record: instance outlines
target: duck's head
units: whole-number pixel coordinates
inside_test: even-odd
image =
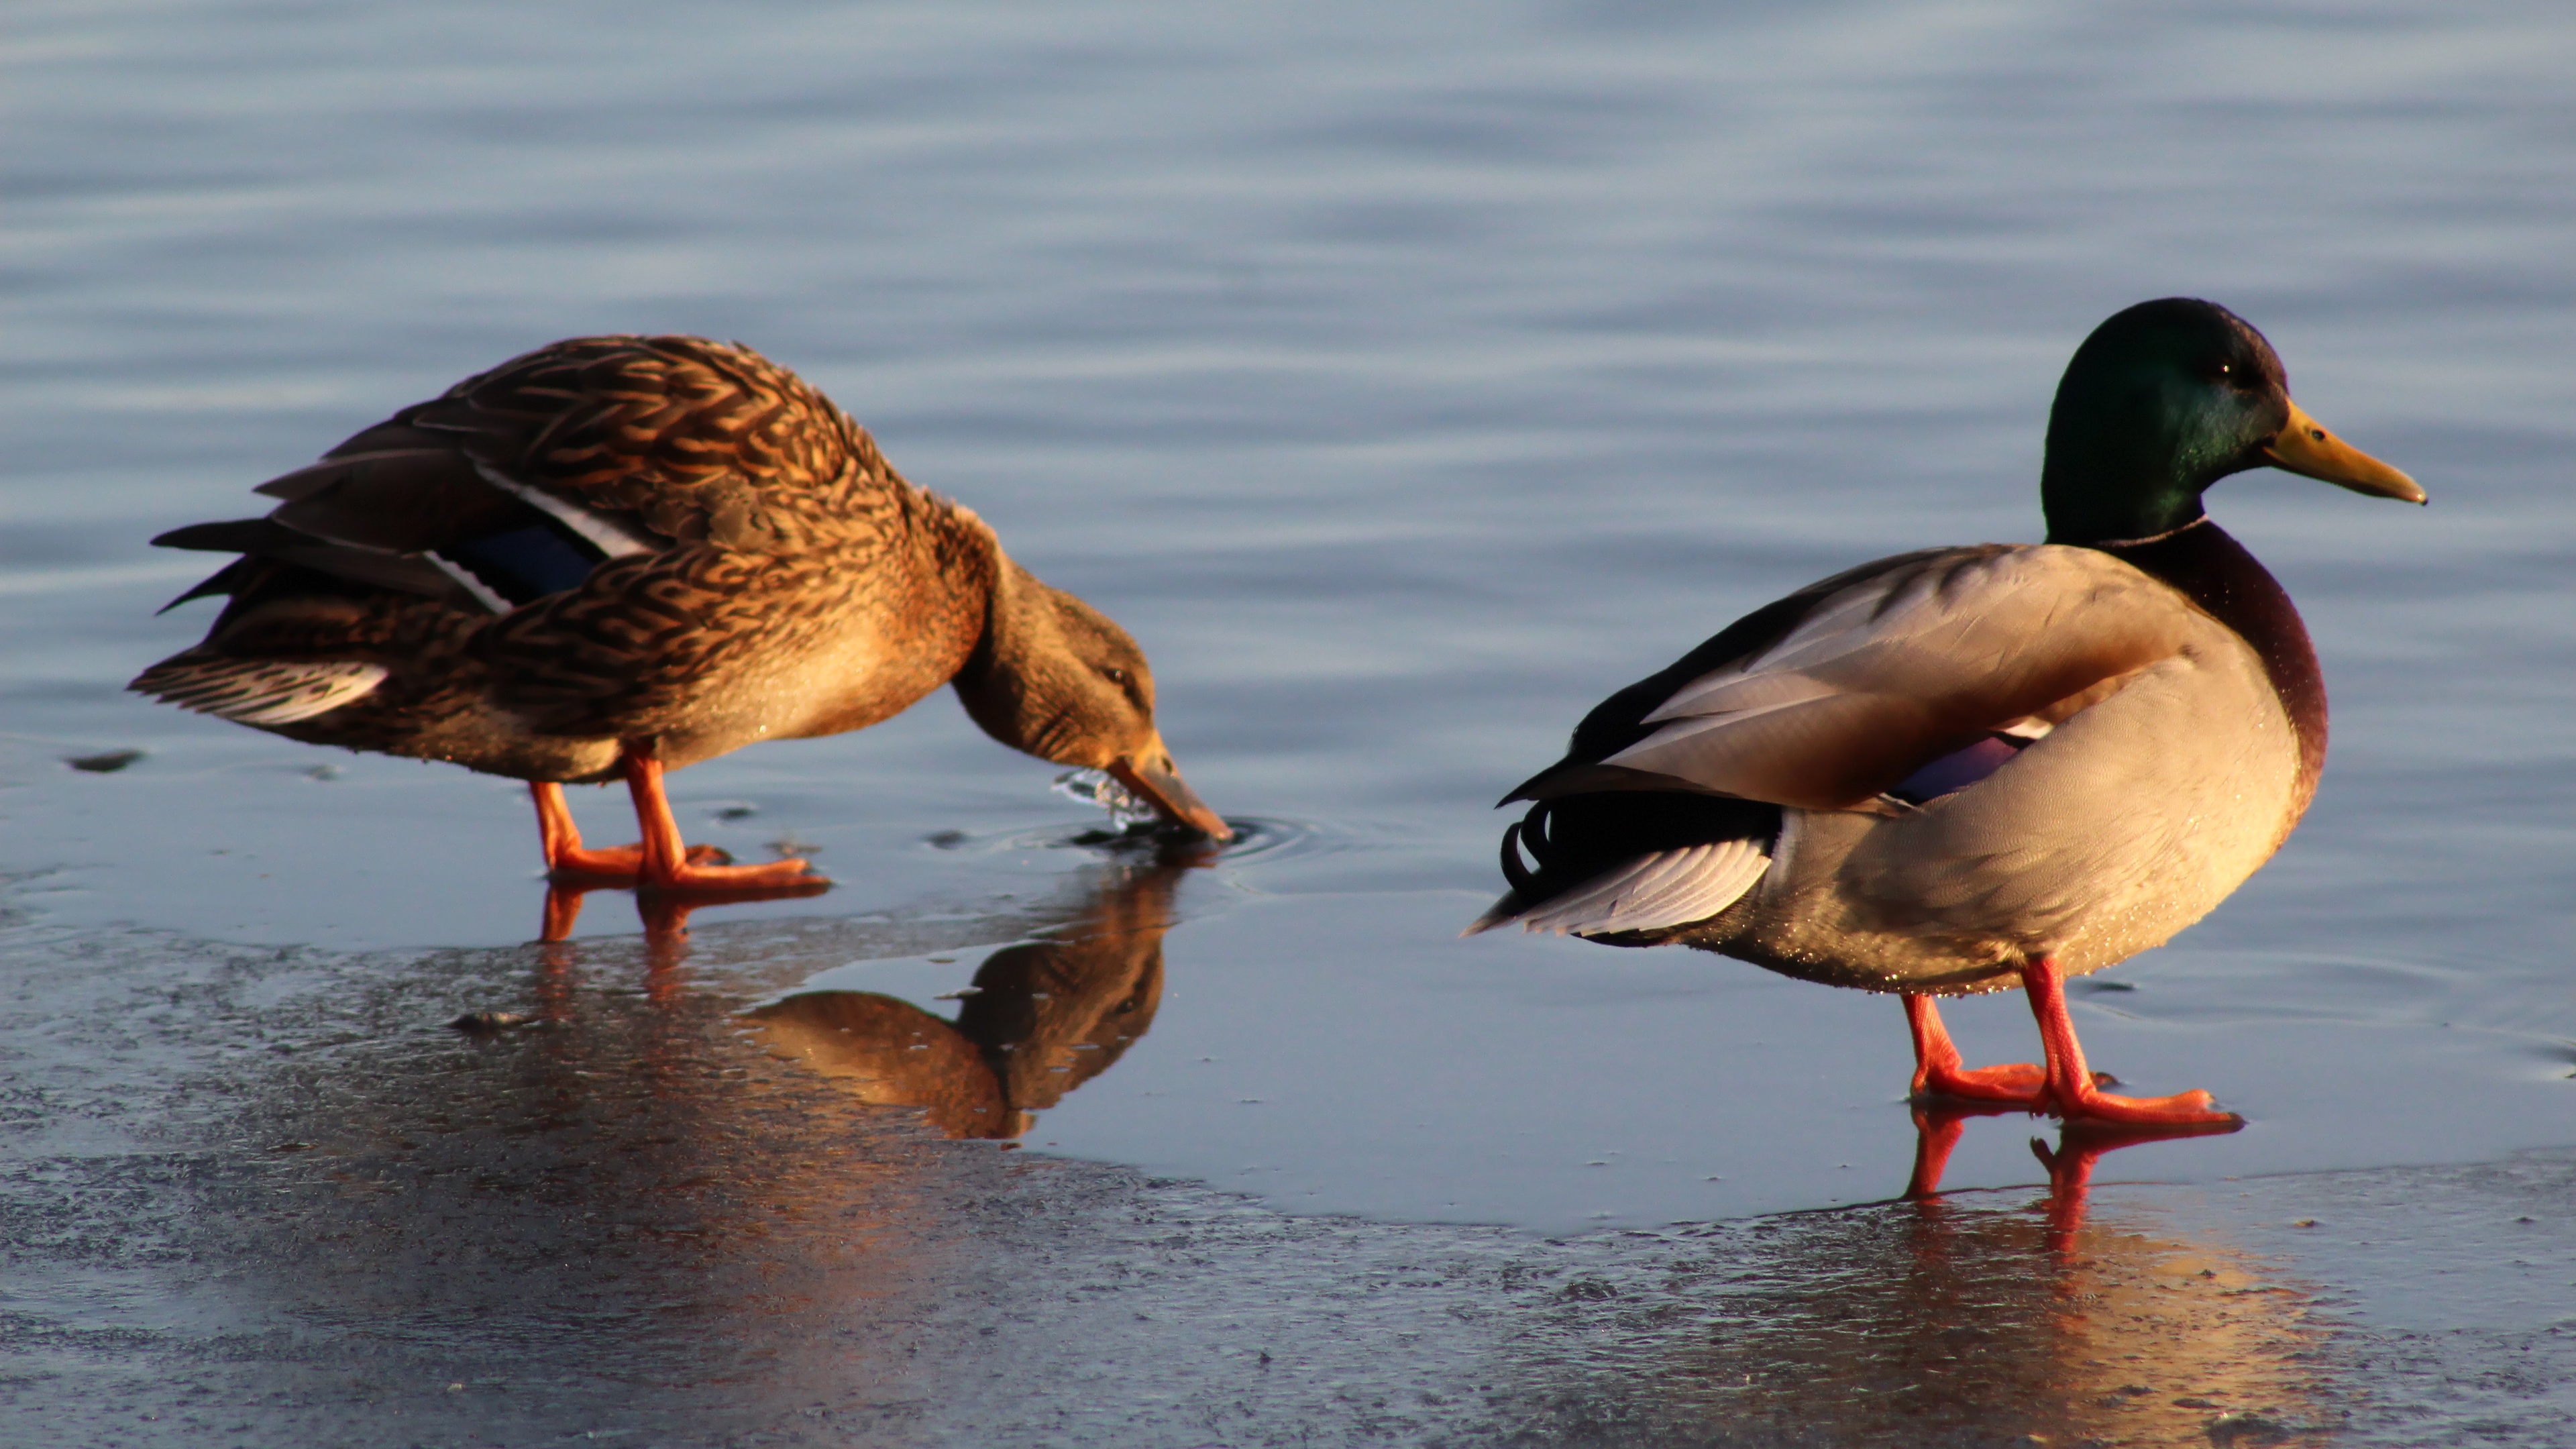
[[[1078,598],[1043,583],[1006,560],[1006,580],[996,594],[985,639],[953,683],[969,715],[1000,742],[1058,764],[1105,771],[1167,820],[1225,842],[1232,830],[1183,780],[1155,725],[1153,676],[1142,651],[1120,626]]]
[[[2169,298],[2131,306],[2102,323],[2076,351],[2059,385],[2048,428],[2042,488],[2050,542],[2085,544],[2152,537],[2188,525],[2202,517],[2201,493],[2219,478],[2255,467],[2275,467],[2376,496],[2423,503],[2426,495],[2405,473],[2342,443],[2290,400],[2281,361],[2261,333],[2225,308],[2197,299]]]

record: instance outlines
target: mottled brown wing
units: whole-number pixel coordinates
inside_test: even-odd
[[[881,551],[871,542],[775,555],[700,543],[603,564],[579,589],[535,602],[487,625],[475,648],[492,672],[494,698],[542,733],[597,737],[655,734],[738,704],[737,692],[799,661],[801,645],[826,636],[851,605],[853,581],[865,581]]]
[[[1808,809],[1861,807],[1920,767],[2016,720],[2053,724],[2116,690],[2138,671],[2179,651],[2205,617],[2175,591],[2111,556],[2089,549],[2039,545],[1949,550],[1870,575],[1815,602],[1797,623],[1765,648],[1681,684],[1643,717],[1655,732],[1599,762],[1638,780]],[[1571,776],[1542,795],[1583,788],[1587,781]]]
[[[564,340],[513,359],[346,441],[331,457],[400,453],[429,444],[460,450],[488,476],[553,495],[582,508],[632,517],[663,538],[754,550],[805,548],[868,530],[886,502],[894,476],[865,432],[811,385],[747,348],[687,336],[602,336]]]

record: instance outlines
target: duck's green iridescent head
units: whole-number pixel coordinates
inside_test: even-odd
[[[2406,474],[2341,443],[2290,401],[2280,360],[2260,332],[2221,306],[2195,299],[2169,298],[2131,306],[2102,323],[2077,350],[2058,387],[2047,435],[2041,494],[2051,543],[2089,544],[2152,537],[2190,524],[2202,517],[2201,493],[2223,476],[2255,467],[2277,467],[2373,495],[2423,503],[2426,495]]]

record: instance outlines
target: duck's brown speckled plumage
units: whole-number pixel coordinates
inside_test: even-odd
[[[193,593],[232,595],[205,641],[145,671],[133,688],[312,743],[432,759],[541,783],[610,779],[638,741],[671,769],[764,739],[831,735],[881,721],[953,679],[978,722],[1005,742],[1062,762],[1104,767],[1149,753],[1169,772],[1152,724],[1152,684],[1141,653],[1111,621],[1021,570],[973,512],[913,487],[889,466],[867,433],[811,385],[747,348],[690,337],[601,336],[566,340],[518,357],[391,417],[260,490],[286,501],[266,519],[181,529],[159,541],[246,554]],[[498,598],[468,554],[501,535],[534,539],[555,561],[557,584]],[[296,719],[259,668],[365,670],[383,678],[336,681],[345,700]]]

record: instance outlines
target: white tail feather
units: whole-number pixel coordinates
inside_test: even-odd
[[[1644,855],[1514,917],[1528,931],[1584,936],[1669,928],[1711,918],[1733,904],[1760,879],[1772,859],[1762,841],[1739,839]]]
[[[389,674],[385,666],[356,662],[306,662],[246,660],[213,665],[193,660],[183,676],[166,684],[148,678],[137,682],[168,703],[250,725],[265,726],[293,723],[325,713],[371,693]]]

